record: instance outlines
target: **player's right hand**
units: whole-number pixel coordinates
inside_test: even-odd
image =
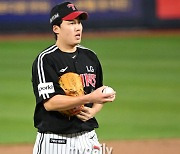
[[[116,96],[116,92],[115,91],[111,93],[104,93],[102,92],[105,87],[106,89],[106,86],[103,86],[97,89],[88,95],[90,95],[91,102],[94,103],[101,103],[101,104],[109,102],[113,102],[114,101]]]

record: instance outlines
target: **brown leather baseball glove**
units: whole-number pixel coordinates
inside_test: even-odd
[[[59,79],[59,84],[60,86],[64,91],[67,96],[71,96],[73,97],[80,96],[84,95],[84,91],[81,76],[77,74],[72,72],[70,72],[63,74]],[[63,111],[59,112],[69,117],[72,116],[77,115],[84,107],[84,105],[80,105],[82,106],[78,106],[68,110]]]

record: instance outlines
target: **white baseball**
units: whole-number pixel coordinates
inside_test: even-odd
[[[102,93],[107,93],[105,94],[111,93],[115,92],[114,91],[112,88],[107,86],[107,87],[103,89]]]

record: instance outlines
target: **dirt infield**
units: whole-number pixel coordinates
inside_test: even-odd
[[[113,154],[180,154],[180,139],[163,139],[159,140],[148,140],[126,141],[112,141],[106,142],[108,147],[113,147]]]
[[[103,152],[103,154],[178,154],[180,153],[180,139],[161,139],[157,140],[150,140],[124,141],[105,141],[100,143],[104,143],[105,147],[109,149],[107,153],[107,151]],[[33,145],[28,144],[26,145],[0,145],[0,154],[32,154]],[[112,148],[112,152],[110,153],[110,148]]]

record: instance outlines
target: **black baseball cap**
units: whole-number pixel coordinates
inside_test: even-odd
[[[88,17],[88,13],[83,11],[78,11],[78,10],[73,3],[69,2],[64,2],[62,3],[61,3],[53,7],[50,13],[50,24],[52,25],[56,24],[57,21],[68,20],[72,20],[78,17],[80,17],[81,20],[86,20]]]

